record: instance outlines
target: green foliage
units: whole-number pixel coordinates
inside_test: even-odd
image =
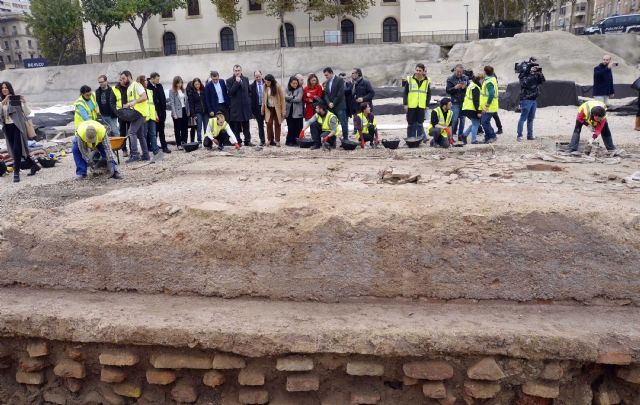
[[[345,16],[351,16],[355,18],[359,18],[366,17],[369,8],[376,5],[375,0],[352,0],[348,1],[334,0],[309,0],[307,7],[308,11],[312,13],[315,21],[321,21],[327,18],[335,18]]]
[[[31,28],[34,35],[38,40],[44,56],[53,63],[61,64],[65,62],[65,54],[74,55],[74,61],[83,51],[82,42],[82,10],[77,0],[31,0],[31,15],[26,16],[27,23]]]
[[[261,3],[263,6],[267,15],[282,18],[286,13],[290,12],[294,12],[302,1],[298,0],[262,0]]]
[[[117,0],[82,0],[82,16],[83,20],[91,25],[92,31],[100,43],[100,61],[102,61],[104,44],[108,33],[114,26],[119,27],[121,22],[123,22],[126,16],[118,6]]]
[[[122,14],[136,32],[139,42],[141,51],[146,54],[143,37],[143,29],[146,24],[153,15],[161,14],[167,12],[171,12],[177,9],[186,7],[186,0],[118,0],[117,12]]]
[[[218,16],[227,24],[235,28],[237,22],[239,21],[242,15],[242,8],[238,6],[238,0],[211,0],[212,3],[216,8]]]

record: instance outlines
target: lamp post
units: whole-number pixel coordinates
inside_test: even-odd
[[[309,45],[310,49],[312,47],[311,30],[311,12],[308,12],[308,31]]]
[[[465,40],[468,41],[469,39],[468,31],[469,29],[469,4],[465,4],[464,6],[466,9],[466,25],[465,36]]]

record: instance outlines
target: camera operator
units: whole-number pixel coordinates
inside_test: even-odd
[[[593,98],[603,103],[608,106],[609,104],[609,98],[614,98],[614,88],[612,71],[612,67],[617,67],[619,63],[612,63],[610,55],[604,55],[602,61],[598,66],[594,67],[593,86]]]
[[[535,58],[531,57],[529,61],[520,65],[519,81],[521,86],[520,101],[521,114],[519,120],[517,128],[517,140],[522,142],[523,136],[523,127],[526,120],[527,124],[527,140],[532,140],[536,139],[533,133],[533,122],[535,118],[535,114],[537,109],[537,99],[540,93],[539,86],[546,81],[542,72],[542,68],[535,62]]]
[[[462,104],[463,104],[466,93],[466,89],[469,84],[469,78],[465,73],[464,66],[458,63],[453,70],[454,74],[448,77],[446,84],[446,93],[450,96],[452,104],[452,116],[451,125],[452,133],[454,136],[458,133],[458,141],[463,137],[465,117],[461,113]]]

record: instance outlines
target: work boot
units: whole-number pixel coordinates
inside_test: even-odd
[[[640,131],[640,116],[636,116],[635,121],[635,128],[633,128],[637,131]]]

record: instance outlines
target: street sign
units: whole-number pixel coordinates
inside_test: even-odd
[[[24,64],[24,67],[28,69],[34,68],[47,67],[48,65],[48,61],[44,58],[33,58],[31,59],[25,59],[23,60]]]

